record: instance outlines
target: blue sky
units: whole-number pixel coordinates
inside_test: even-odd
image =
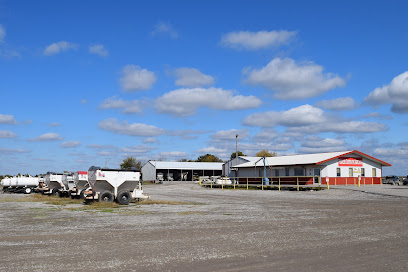
[[[250,156],[265,148],[280,155],[337,151],[357,149],[394,165],[384,169],[384,174],[407,175],[408,143],[407,136],[408,122],[408,32],[407,1],[308,1],[37,1],[1,1],[0,6],[0,174],[43,173],[48,171],[85,170],[92,165],[116,167],[129,155],[141,160],[160,159],[172,160],[193,159],[208,152],[226,160],[235,149],[235,135],[239,134],[238,149]]]

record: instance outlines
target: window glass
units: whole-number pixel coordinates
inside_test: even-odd
[[[337,168],[337,177],[340,177],[341,175],[340,168]]]
[[[288,176],[289,176],[289,168],[287,168],[289,167],[285,168],[285,175]]]
[[[304,174],[304,169],[300,168],[295,168],[295,176],[303,176]]]
[[[361,168],[361,176],[364,177],[365,175],[365,168]]]

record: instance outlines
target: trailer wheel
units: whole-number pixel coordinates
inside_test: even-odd
[[[117,199],[117,202],[121,205],[126,205],[130,203],[131,197],[130,192],[128,191],[123,191],[119,192]]]
[[[112,202],[114,198],[112,193],[109,191],[105,191],[101,193],[99,197],[99,201],[102,202]]]
[[[29,188],[25,188],[24,193],[26,194],[30,194],[32,191],[32,189],[28,187]]]

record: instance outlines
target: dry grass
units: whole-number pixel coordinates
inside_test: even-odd
[[[183,212],[179,212],[176,214],[181,215],[206,215],[209,213],[197,211],[185,211]]]
[[[136,202],[136,204],[141,205],[151,205],[155,204],[164,205],[201,205],[203,204],[192,202],[186,202],[176,201],[160,200],[156,200],[148,199],[146,200],[142,200],[138,202]]]

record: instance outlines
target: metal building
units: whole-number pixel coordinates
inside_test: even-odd
[[[184,180],[190,181],[194,180],[198,180],[198,176],[220,176],[222,173],[222,169],[223,163],[207,162],[181,162],[159,161],[148,161],[141,169],[142,173],[142,177],[143,181],[154,181],[158,180],[158,176],[162,177],[163,180],[171,181]]]
[[[326,184],[326,180],[331,184],[347,184],[354,183],[358,180],[365,184],[381,184],[382,172],[382,166],[392,166],[388,163],[356,150],[351,151],[333,152],[324,153],[295,155],[268,157],[265,159],[266,171],[266,177],[272,179],[279,177],[310,177],[306,184],[318,184],[316,183]],[[249,161],[232,167],[236,169],[237,177],[263,177],[264,161],[259,157],[257,161]]]
[[[230,160],[223,164],[222,173],[224,175],[230,177],[234,177],[238,176],[236,174],[237,168],[234,168],[234,166],[249,162],[254,162],[260,159],[260,157],[259,157],[239,156],[235,158],[231,160]]]

